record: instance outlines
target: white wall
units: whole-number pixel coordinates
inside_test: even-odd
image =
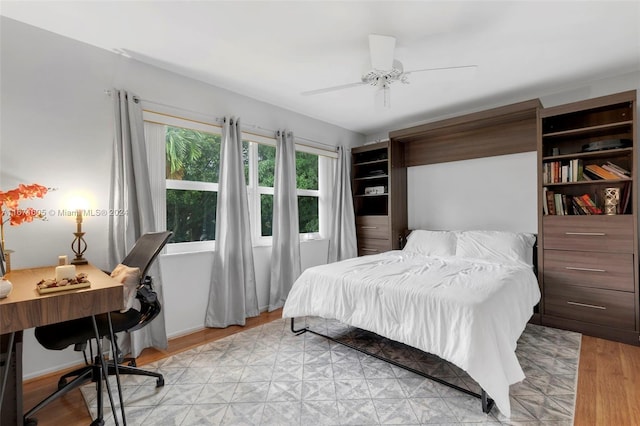
[[[537,233],[536,152],[525,153],[413,167],[408,169],[408,224],[410,228],[447,229],[495,229]],[[371,141],[387,138],[390,131],[471,113],[538,97],[545,108],[630,90],[640,90],[640,72],[632,72],[588,82],[577,82],[572,86],[537,92],[532,90],[517,97],[495,96],[499,100],[471,109],[461,110],[420,122],[406,122],[384,132],[367,135],[366,140]]]
[[[90,196],[92,209],[107,209],[108,205],[112,136],[112,99],[103,92],[113,87],[124,88],[153,103],[142,104],[159,110],[158,103],[171,106],[178,110],[194,112],[198,117],[210,120],[225,115],[239,115],[244,122],[268,129],[289,128],[297,136],[332,145],[357,146],[365,141],[362,135],[332,125],[151,66],[5,18],[0,16],[0,60],[2,67],[0,78],[0,188],[7,191],[20,183],[37,183],[59,189],[43,199],[25,202],[23,207],[33,207],[49,213],[46,221],[40,221],[6,229],[6,247],[15,250],[12,260],[14,268],[56,264],[58,255],[65,254],[73,258],[70,247],[75,226],[73,218],[60,216],[57,211],[68,207],[67,200],[73,195],[81,193]],[[169,334],[177,335],[204,325],[203,294],[208,294],[207,279],[211,269],[209,252],[195,255],[176,255],[163,257],[161,263],[165,276],[165,309]],[[80,358],[70,350],[59,352],[45,351],[34,341],[32,330],[25,333],[24,374],[29,377],[78,362]],[[85,257],[99,268],[108,269],[107,260],[107,217],[87,217],[84,226],[88,248]],[[256,247],[255,255],[261,306],[266,306],[267,282],[266,271],[269,264],[270,250]],[[301,245],[303,259],[326,262],[326,242],[311,242]]]
[[[410,229],[456,230],[489,229],[522,232],[537,232],[536,152],[523,153],[413,167],[408,169],[408,224]]]
[[[203,322],[209,294],[209,285],[211,277],[213,256],[211,251],[196,253],[168,254],[160,256],[160,266],[163,279],[172,284],[164,286],[165,313],[167,332],[170,338],[184,335],[203,328]],[[261,310],[267,310],[269,297],[269,280],[271,247],[264,246],[254,248],[254,256],[259,306]],[[328,251],[328,239],[301,242],[301,261],[303,269],[320,264],[326,263]],[[178,300],[181,303],[171,303]]]

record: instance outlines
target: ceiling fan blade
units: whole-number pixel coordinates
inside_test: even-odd
[[[403,75],[407,76],[413,73],[426,72],[430,72],[430,77],[439,77],[439,80],[462,80],[474,78],[478,67],[477,65],[466,65],[462,66],[457,66],[420,69],[405,71]]]
[[[301,95],[306,96],[316,95],[348,88],[359,86],[366,84],[366,83],[361,81],[357,82],[351,83],[335,86],[319,89],[309,91],[301,92]]]
[[[395,45],[396,41],[395,37],[373,34],[369,34],[369,44],[372,69],[384,71],[390,71],[393,67]]]

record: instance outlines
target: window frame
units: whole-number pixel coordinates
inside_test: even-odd
[[[296,196],[309,196],[318,198],[319,231],[310,233],[299,233],[300,241],[304,241],[327,238],[330,207],[330,188],[337,155],[336,151],[330,151],[299,143],[295,143],[296,152],[303,152],[318,155],[318,190],[296,189]],[[272,245],[273,236],[262,236],[260,199],[262,194],[274,195],[274,188],[258,186],[258,146],[261,144],[276,147],[276,139],[247,131],[242,131],[243,141],[249,142],[249,180],[247,186],[247,193],[250,216],[252,241],[254,247]],[[222,126],[179,116],[144,109],[143,114],[143,122],[159,125],[184,128],[218,135],[222,135]],[[158,209],[166,208],[166,189],[190,190],[218,192],[219,183],[168,179],[164,176],[163,194],[154,194],[161,203],[154,203]],[[168,253],[173,253],[210,250],[215,249],[215,240],[202,241],[182,242],[168,244]],[[162,153],[163,164],[166,164],[164,144],[164,139],[161,151],[157,146],[153,151]],[[164,226],[166,230],[166,212],[160,216],[164,219]]]

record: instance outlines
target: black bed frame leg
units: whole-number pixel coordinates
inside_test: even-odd
[[[297,335],[304,333],[307,331],[309,330],[305,327],[299,329],[295,329],[295,324],[294,326],[295,319],[293,316],[291,319],[291,332]]]
[[[490,412],[494,405],[494,400],[488,397],[487,392],[483,389],[481,389],[481,396],[482,410],[483,412],[488,414]]]

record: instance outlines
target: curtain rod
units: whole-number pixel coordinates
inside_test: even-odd
[[[166,104],[146,99],[143,99],[136,96],[136,101],[141,101],[152,104],[168,108],[181,110],[182,111],[196,114],[201,116],[208,115],[198,111]],[[337,152],[338,148],[337,146],[332,145],[296,135],[293,135],[295,139],[306,141],[312,144],[319,145],[330,148],[329,151]],[[242,122],[241,127],[275,134],[276,130],[270,129],[254,124],[247,124]],[[216,124],[196,120],[192,120],[182,117],[176,117],[179,118],[210,125],[214,125],[220,127],[223,122],[224,117],[213,117]],[[317,146],[311,145],[299,144],[310,148],[325,149]],[[110,96],[112,95],[112,91],[105,88],[104,93]],[[258,136],[263,136],[265,135],[255,134]],[[156,111],[149,111],[154,112],[159,113]],[[166,115],[170,114],[162,113]]]

